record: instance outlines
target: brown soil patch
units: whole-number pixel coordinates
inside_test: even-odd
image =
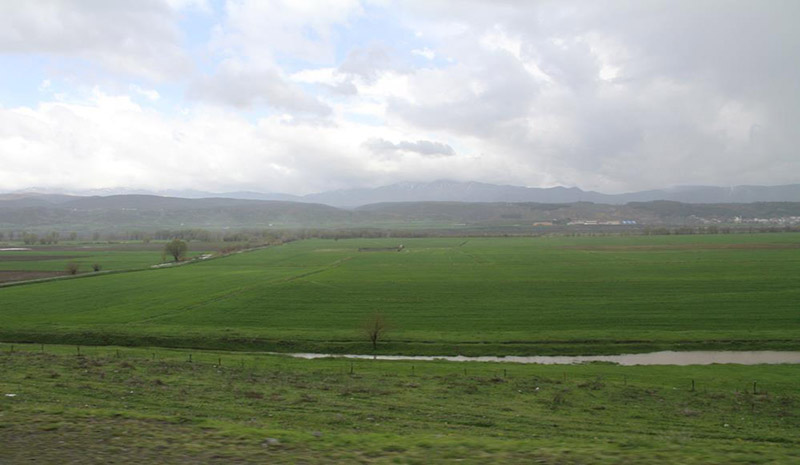
[[[788,243],[784,244],[768,243],[756,243],[748,244],[686,244],[664,245],[634,245],[618,246],[614,245],[600,246],[564,246],[563,249],[594,251],[658,251],[681,250],[775,250],[800,249],[800,244],[796,244]]]
[[[63,271],[26,271],[4,270],[0,270],[0,283],[14,282],[54,277],[59,276],[66,275],[67,273]]]
[[[81,255],[77,256],[71,255],[28,255],[24,252],[13,252],[15,253],[4,254],[0,254],[0,261],[37,261],[60,260],[65,260],[89,257],[86,255]]]

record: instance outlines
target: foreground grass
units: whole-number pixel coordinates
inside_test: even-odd
[[[318,360],[306,361],[274,356],[151,349],[83,348],[68,347],[0,346],[0,463],[441,463],[455,461],[462,463],[639,464],[664,463],[795,463],[800,461],[800,400],[796,385],[797,366],[622,367],[604,364],[576,366],[543,366],[469,363]],[[759,381],[754,395],[752,381]]]
[[[480,238],[345,240],[307,240],[184,267],[0,289],[0,340],[261,350],[371,353],[372,349],[359,329],[371,313],[384,313],[392,328],[379,347],[385,353],[448,354],[615,353],[670,349],[799,349],[796,303],[800,298],[800,234],[759,234],[719,236]],[[404,244],[402,251],[389,248]]]

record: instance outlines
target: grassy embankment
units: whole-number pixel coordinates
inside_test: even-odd
[[[354,361],[332,360],[305,361],[274,356],[138,348],[83,347],[78,357],[75,347],[57,346],[27,346],[0,344],[0,463],[435,463],[455,461],[462,463],[635,464],[668,463],[798,463],[800,452],[796,366],[623,367],[605,364],[574,366],[544,366],[475,363]]]
[[[382,353],[443,354],[619,353],[663,349],[799,349],[797,303],[800,299],[800,234],[763,234],[759,235],[587,237],[308,240],[184,267],[0,289],[0,340],[89,344],[149,345],[237,350],[261,350],[371,353],[371,348],[359,329],[370,313],[384,313],[393,327],[378,347]],[[403,251],[358,251],[365,247],[388,247],[404,244]]]

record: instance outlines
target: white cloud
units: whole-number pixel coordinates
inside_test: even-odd
[[[426,140],[408,141],[401,141],[397,143],[393,143],[385,139],[379,138],[371,138],[364,142],[364,146],[377,155],[382,155],[393,156],[396,154],[411,153],[423,156],[450,156],[455,155],[455,151],[450,145],[440,142]]]
[[[181,45],[181,35],[176,23],[175,12],[164,3],[153,1],[119,2],[95,1],[70,2],[63,0],[43,0],[34,2],[0,2],[0,53],[30,53],[81,58],[100,65],[111,72],[138,76],[153,80],[161,80],[185,75],[190,69],[191,64]]]
[[[643,4],[637,1],[482,2],[409,1],[401,3],[231,0],[220,3],[192,0],[126,2],[45,0],[38,2],[0,2],[0,55],[47,57],[42,74],[32,75],[30,91],[39,98],[23,105],[0,102],[0,188],[68,184],[165,188],[242,189],[300,192],[402,181],[447,178],[530,185],[562,184],[607,191],[637,190],[675,184],[770,184],[800,182],[799,135],[795,128],[800,121],[800,35],[794,26],[800,3],[707,0],[703,5],[657,0]],[[208,38],[184,22],[202,15]],[[104,88],[81,98],[81,89]]]
[[[274,63],[277,54],[284,54],[299,59],[321,63],[332,63],[334,56],[333,25],[345,23],[363,10],[357,0],[342,0],[327,2],[319,2],[311,0],[228,0],[225,4],[225,18],[217,33],[213,44],[214,48],[225,53],[235,53],[257,64]]]
[[[200,11],[204,13],[209,13],[213,10],[208,0],[165,0],[167,4],[171,8],[175,10],[181,10],[194,9]]]
[[[38,87],[38,91],[41,92],[50,92],[52,88],[52,83],[50,79],[46,79],[42,81]]]
[[[413,55],[420,56],[427,59],[428,60],[432,60],[436,57],[436,53],[432,50],[426,47],[427,48],[419,49],[413,49],[411,52]]]
[[[330,108],[298,87],[286,81],[277,69],[265,67],[258,68],[232,60],[228,60],[220,65],[215,75],[198,79],[189,90],[189,96],[203,101],[226,104],[243,109],[252,107],[258,104],[264,104],[289,111],[324,116],[330,113]]]
[[[145,89],[138,85],[133,84],[129,86],[130,90],[146,98],[151,101],[156,101],[160,99],[160,94],[156,90],[150,89]]]

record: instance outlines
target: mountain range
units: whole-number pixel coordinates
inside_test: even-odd
[[[67,194],[83,196],[136,195],[154,195],[189,199],[212,198],[283,201],[322,204],[340,208],[353,208],[375,203],[437,201],[459,202],[560,203],[589,202],[616,205],[622,205],[632,202],[647,202],[661,200],[700,204],[715,203],[800,202],[800,184],[773,186],[743,186],[725,187],[703,186],[686,186],[619,194],[609,194],[564,187],[541,188],[458,181],[441,180],[432,182],[418,183],[403,182],[381,187],[336,190],[299,196],[290,194],[244,191],[216,193],[195,190],[172,190],[152,191],[128,189],[107,189],[67,192],[42,189],[29,189],[0,196],[0,198],[16,195],[30,202],[32,193],[49,194],[38,197],[50,203],[57,203]]]
[[[800,186],[715,188],[701,187],[611,195],[566,188],[541,189],[474,183],[438,182],[423,184],[397,184],[374,189],[353,189],[296,197],[291,200],[267,200],[255,198],[229,198],[224,195],[272,198],[270,194],[245,193],[207,194],[214,197],[193,198],[140,194],[78,196],[65,194],[21,192],[0,195],[0,231],[147,231],[198,228],[202,229],[295,228],[502,228],[531,227],[537,225],[597,224],[638,225],[701,225],[743,222],[789,226],[800,224]]]

